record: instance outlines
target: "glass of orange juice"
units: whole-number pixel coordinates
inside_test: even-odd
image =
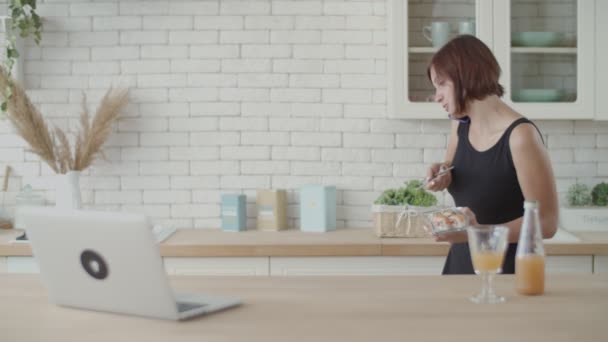
[[[470,298],[475,303],[486,303],[491,304],[504,302],[505,298],[495,294],[492,285],[492,280],[494,275],[502,271],[502,266],[508,240],[508,228],[503,226],[484,226],[482,227],[468,227],[467,230],[469,245],[473,266],[476,274],[481,275],[482,279],[482,288],[480,293]]]

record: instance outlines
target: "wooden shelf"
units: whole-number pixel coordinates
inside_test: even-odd
[[[512,53],[531,54],[577,54],[577,47],[512,47],[511,49]]]
[[[512,47],[511,50],[513,53],[530,54],[577,54],[577,47]],[[409,47],[408,50],[409,53],[418,54],[431,54],[437,52],[439,48],[433,47]]]
[[[429,53],[431,54],[436,52],[440,49],[439,48],[433,47],[409,47],[408,50],[409,53],[422,53],[420,54]]]

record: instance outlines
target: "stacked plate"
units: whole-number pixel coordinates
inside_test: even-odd
[[[557,102],[563,99],[565,95],[565,91],[560,89],[543,89],[525,88],[523,89],[517,89],[513,90],[512,99],[516,102]]]
[[[563,41],[564,37],[564,33],[556,32],[529,31],[527,32],[512,32],[512,46],[537,47],[546,47],[555,46],[559,44]]]

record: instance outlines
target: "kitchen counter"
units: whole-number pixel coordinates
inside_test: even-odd
[[[172,284],[177,290],[240,297],[244,302],[243,306],[180,323],[58,307],[49,303],[38,275],[0,275],[0,328],[2,340],[26,342],[37,341],[148,341],[377,341],[551,341],[604,341],[608,339],[608,275],[557,275],[548,277],[546,295],[526,298],[514,293],[514,276],[500,275],[495,278],[495,290],[508,298],[505,304],[477,305],[469,302],[468,297],[480,289],[480,277],[473,276],[329,277],[172,277]]]
[[[378,238],[372,229],[341,229],[326,233],[305,233],[298,230],[289,230],[277,232],[267,232],[252,230],[241,232],[226,232],[216,229],[181,229],[159,246],[162,257],[204,257],[297,256],[446,256],[449,247],[448,243],[439,243],[429,238]],[[608,232],[571,233],[581,241],[545,241],[546,255],[608,255]],[[31,256],[31,247],[27,244],[19,244],[9,243],[22,232],[13,230],[0,230],[0,256]]]

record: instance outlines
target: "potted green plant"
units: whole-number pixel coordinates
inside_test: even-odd
[[[375,200],[372,209],[373,222],[377,237],[424,237],[430,234],[424,227],[426,220],[424,216],[425,213],[433,210],[438,201],[435,196],[424,189],[421,182],[417,180],[413,180],[405,183],[405,186],[395,189],[387,189]]]
[[[6,38],[6,47],[4,64],[4,68],[14,77],[19,81],[22,81],[22,63],[19,63],[20,52],[23,46],[23,40],[32,35],[37,46],[41,42],[42,22],[40,17],[36,12],[36,4],[37,0],[10,0],[8,3],[8,16],[4,17],[3,20]],[[7,110],[8,100],[12,96],[13,88],[12,80],[2,90],[4,98],[0,107],[3,113]]]
[[[608,231],[608,183],[603,182],[596,185],[591,189],[587,185],[579,183],[573,184],[568,190],[566,197],[569,206],[560,208],[560,223],[563,228],[572,231]]]

